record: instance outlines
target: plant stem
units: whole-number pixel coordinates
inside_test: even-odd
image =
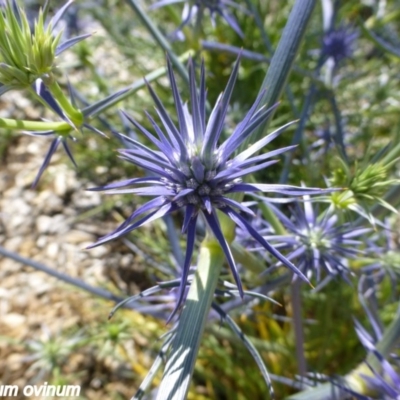
[[[186,399],[190,384],[198,351],[205,326],[224,259],[224,255],[219,245],[215,240],[203,242],[200,252],[198,265],[183,309],[181,313],[176,333],[168,359],[161,384],[158,391],[157,400],[182,400]]]
[[[307,372],[307,368],[306,361],[304,353],[304,333],[302,313],[301,284],[302,283],[298,278],[290,285],[291,293],[291,300],[293,316],[293,325],[295,337],[296,357],[298,365],[298,371],[301,378],[305,377]]]
[[[127,98],[139,90],[146,86],[146,82],[149,83],[167,74],[167,67],[161,67],[149,73],[143,78],[138,80],[131,85],[119,90],[103,99],[86,107],[82,110],[84,115],[88,115],[92,118],[100,113],[105,111],[121,101]],[[182,62],[187,61],[194,53],[191,49],[178,57],[179,61]]]
[[[266,90],[261,102],[261,106],[266,105],[268,108],[277,103],[285,87],[304,34],[311,16],[316,4],[316,0],[297,0],[292,9],[287,23],[283,31],[280,41],[271,61],[268,71],[260,88],[260,92]],[[264,125],[254,132],[241,146],[240,152],[247,148],[249,143],[253,143],[261,138],[266,126]]]
[[[55,98],[59,104],[61,108],[76,126],[80,126],[83,122],[83,116],[82,112],[74,107],[69,100],[65,95],[56,80],[48,85],[48,88]]]
[[[261,37],[265,47],[271,55],[274,53],[274,48],[273,50],[272,44],[265,29],[264,30],[264,25],[260,15],[256,7],[251,0],[246,0],[247,7],[252,11],[254,18],[255,22],[261,34]],[[293,114],[295,118],[298,118],[298,111],[296,106],[294,102],[294,98],[293,93],[288,85],[285,85],[285,93],[289,102]]]
[[[149,32],[153,37],[158,44],[168,55],[172,63],[186,83],[189,83],[189,78],[188,73],[186,69],[175,54],[172,49],[168,41],[161,32],[155,25],[144,10],[140,7],[137,0],[126,0],[130,6],[136,13]]]
[[[265,264],[263,261],[237,242],[233,242],[230,247],[235,261],[243,265],[246,270],[251,271],[256,274],[262,274],[265,270]],[[257,277],[258,282],[260,279],[260,277]]]
[[[61,132],[72,129],[68,123],[64,122],[49,122],[35,121],[17,120],[4,118],[0,118],[0,128],[6,128],[12,130],[40,131],[47,131],[52,130]]]
[[[72,277],[66,274],[62,273],[47,266],[34,260],[23,257],[16,253],[10,251],[0,246],[0,254],[5,257],[9,258],[15,261],[34,268],[39,271],[41,271],[62,281],[84,290],[95,295],[114,302],[119,303],[125,299],[112,293],[102,288],[92,286],[77,278]]]

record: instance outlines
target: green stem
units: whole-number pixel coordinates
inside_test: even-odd
[[[203,242],[200,253],[197,269],[181,314],[166,366],[161,384],[158,391],[157,400],[182,400],[186,399],[190,384],[198,351],[205,326],[224,259],[224,255],[218,243],[215,240]]]
[[[82,112],[73,106],[68,98],[61,89],[56,80],[48,85],[48,89],[53,95],[59,104],[61,108],[75,125],[79,127],[83,122],[84,118]]]
[[[72,129],[68,123],[64,122],[49,122],[35,121],[17,120],[4,118],[0,118],[0,128],[6,128],[12,130],[40,131],[45,131],[52,130],[60,132]]]
[[[260,274],[265,272],[265,263],[261,259],[250,252],[244,247],[237,242],[233,242],[230,247],[233,256],[236,262],[242,264],[245,269],[250,271],[256,274]],[[257,277],[258,282],[261,277]]]
[[[383,164],[384,165],[386,165],[390,163],[399,157],[400,151],[400,143],[399,143],[394,147],[393,147],[391,151],[379,162]]]
[[[261,201],[259,204],[260,209],[265,220],[269,222],[274,231],[276,235],[286,235],[287,233],[285,229],[282,224],[278,218],[268,205]]]
[[[154,24],[145,11],[141,9],[139,5],[137,0],[126,0],[130,6],[136,13],[149,32],[153,37],[158,44],[168,55],[172,63],[186,83],[189,83],[189,78],[187,70],[173,51],[168,41],[161,32]]]
[[[396,208],[399,207],[400,201],[400,186],[394,186],[388,191],[384,197],[384,200]],[[383,221],[386,216],[390,211],[385,207],[384,207],[379,204],[376,204],[372,207],[371,212],[376,219]],[[361,225],[365,220],[363,217],[359,217],[355,222],[355,226]]]

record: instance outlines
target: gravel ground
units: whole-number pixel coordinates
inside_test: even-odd
[[[80,182],[66,157],[58,151],[36,190],[32,190],[30,186],[43,160],[50,140],[20,135],[15,135],[0,163],[0,245],[10,251],[39,262],[95,286],[105,286],[119,294],[135,291],[135,285],[131,282],[141,280],[140,258],[120,246],[117,252],[114,245],[100,246],[89,251],[84,249],[100,235],[110,231],[115,226],[115,222],[106,223],[93,217],[83,220],[78,217],[101,204],[101,194],[83,190],[92,184]],[[60,338],[62,332],[77,331],[93,323],[106,323],[111,304],[97,299],[44,273],[0,255],[0,385],[24,385],[51,378],[35,362],[40,361],[42,356],[36,356],[26,347],[33,341],[45,342],[52,338]],[[100,363],[97,356],[89,351],[79,351],[71,355],[62,370],[64,375],[74,377],[67,381],[86,386],[84,398],[129,398],[134,392],[131,378],[124,381],[121,370],[133,372],[134,366],[127,364],[126,359],[138,361],[138,365],[146,366],[151,360],[139,361],[142,356],[135,353],[148,341],[139,332],[124,342],[125,361],[119,361],[113,356],[105,356]],[[19,108],[9,109],[9,103],[17,104],[26,111],[28,118],[37,118],[36,112],[16,93],[0,102],[0,116],[11,113],[18,116]],[[109,393],[119,393],[122,397],[114,396]],[[143,317],[135,316],[144,324]]]
[[[150,354],[159,335],[165,332],[165,323],[157,322],[131,311],[121,312],[122,317],[115,317],[128,333],[123,333],[121,342],[112,342],[107,335],[112,329],[106,319],[113,304],[86,293],[33,268],[0,255],[0,385],[17,385],[21,388],[28,384],[63,382],[82,385],[81,399],[126,399],[132,396],[150,367],[154,352]],[[15,133],[3,152],[0,137],[0,246],[21,256],[40,262],[57,271],[82,280],[90,285],[104,287],[122,297],[146,288],[151,285],[145,272],[147,267],[141,254],[136,254],[119,243],[113,243],[88,250],[84,249],[99,237],[113,230],[118,223],[110,217],[109,221],[88,214],[103,203],[101,194],[84,190],[96,184],[80,180],[71,163],[60,148],[57,152],[35,191],[30,188],[50,145],[51,138],[37,138]],[[113,43],[108,41],[102,27],[91,19],[85,24],[87,32],[94,33],[93,41],[102,45],[93,47],[91,58],[98,74],[106,80],[120,78],[118,83],[121,87],[132,83],[133,77],[119,67],[125,62],[116,51]],[[0,97],[0,118],[17,118],[31,120],[54,119],[54,115],[42,114],[22,93],[12,91]],[[49,374],[37,344],[58,342],[66,354],[57,377],[53,369]],[[89,98],[98,98],[98,90],[85,75],[85,71],[78,69],[69,75],[72,84],[78,84]],[[77,60],[71,51],[63,54],[62,67],[73,68]],[[74,340],[81,337],[90,338],[90,343],[73,351],[67,351]],[[28,399],[42,398],[32,396]]]

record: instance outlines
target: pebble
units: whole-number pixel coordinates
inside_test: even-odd
[[[72,244],[82,244],[84,245],[93,243],[96,240],[95,235],[78,230],[71,229],[64,237],[65,242]]]
[[[62,233],[68,230],[68,225],[66,221],[65,222],[65,217],[61,214],[57,214],[53,216],[43,215],[38,216],[36,220],[36,228],[39,233]]]
[[[47,257],[51,260],[57,260],[60,248],[59,244],[55,242],[51,242],[47,247],[46,252]]]
[[[6,315],[2,316],[2,323],[13,329],[24,325],[26,322],[27,317],[24,315],[19,314],[15,313],[9,313]]]
[[[21,245],[23,241],[23,237],[17,236],[15,237],[11,237],[11,238],[6,240],[3,245],[5,249],[6,249],[12,252],[17,252]]]
[[[47,213],[61,213],[63,210],[63,200],[53,192],[47,189],[39,193],[38,193],[36,197],[32,199],[33,206],[37,207],[37,210],[43,211]]]
[[[54,228],[53,220],[52,217],[45,215],[41,215],[37,217],[36,222],[36,228],[38,233],[50,233]]]

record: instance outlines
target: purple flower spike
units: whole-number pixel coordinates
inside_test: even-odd
[[[216,14],[222,17],[228,24],[240,37],[244,36],[242,31],[240,28],[236,19],[229,10],[229,7],[237,9],[246,14],[250,13],[243,7],[237,4],[236,1],[226,0],[162,0],[156,2],[150,9],[154,9],[169,5],[176,3],[185,3],[182,15],[182,22],[177,31],[178,33],[182,27],[190,23],[194,17],[196,20],[195,24],[199,25],[205,10],[208,10],[210,14],[212,24],[215,25],[215,16]]]
[[[232,156],[250,134],[270,117],[272,110],[260,106],[263,93],[259,95],[255,102],[242,121],[222,144],[218,145],[225,123],[229,102],[238,73],[239,59],[236,63],[224,93],[220,95],[207,121],[206,116],[206,97],[204,64],[202,63],[199,90],[196,85],[194,63],[190,60],[189,64],[190,90],[190,107],[185,104],[180,96],[170,62],[168,62],[168,71],[178,119],[178,127],[174,122],[153,89],[147,86],[156,105],[156,112],[163,125],[158,125],[151,116],[147,115],[152,126],[154,134],[146,129],[125,112],[125,117],[156,146],[157,150],[151,149],[134,139],[123,135],[124,141],[129,143],[129,148],[120,150],[121,158],[150,171],[152,176],[110,184],[93,190],[109,190],[115,193],[130,193],[154,198],[138,208],[123,224],[113,232],[99,239],[92,247],[99,245],[126,234],[149,222],[180,209],[184,209],[183,233],[187,234],[186,255],[182,269],[182,275],[176,311],[183,301],[195,240],[195,230],[198,217],[202,214],[210,231],[219,243],[224,252],[241,295],[243,296],[240,278],[228,243],[221,230],[217,210],[224,212],[242,229],[246,229],[256,241],[275,257],[305,280],[308,280],[293,264],[274,248],[242,217],[241,212],[253,214],[247,206],[229,197],[229,193],[242,192],[269,192],[289,195],[301,195],[309,193],[322,193],[324,190],[302,188],[285,185],[251,184],[242,183],[242,179],[247,175],[276,163],[271,158],[291,148],[289,147],[257,155],[259,150],[278,136],[289,124],[279,129],[258,141],[237,156]]]

